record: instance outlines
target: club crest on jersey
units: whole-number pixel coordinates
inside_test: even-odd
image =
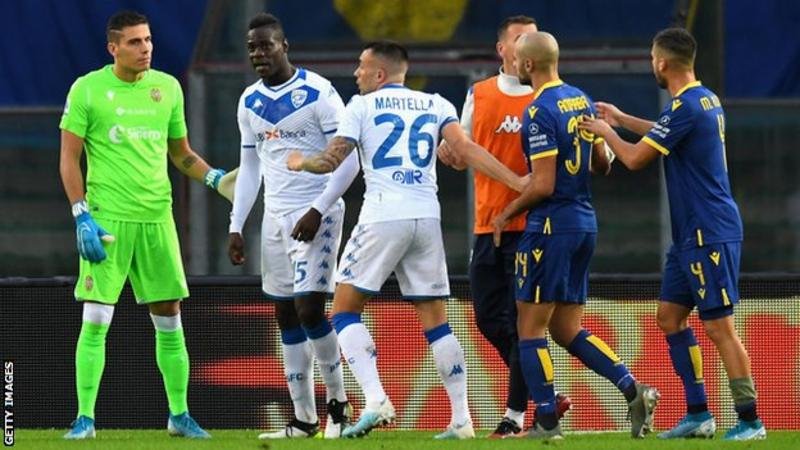
[[[292,105],[296,108],[298,108],[304,104],[308,96],[308,92],[300,89],[296,89],[291,92],[291,99]]]
[[[153,101],[157,103],[161,101],[162,97],[160,90],[161,89],[156,88],[152,88],[150,92],[150,96]]]

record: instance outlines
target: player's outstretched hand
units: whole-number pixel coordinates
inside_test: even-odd
[[[460,171],[466,169],[467,165],[460,156],[455,153],[447,143],[446,141],[442,141],[437,149],[437,157],[441,162],[454,169]]]
[[[244,239],[240,233],[229,233],[228,251],[228,255],[230,260],[233,265],[241,265],[245,262]]]
[[[291,237],[298,241],[304,242],[308,242],[313,240],[321,224],[322,214],[314,208],[310,208],[297,222],[292,230]]]
[[[598,114],[597,118],[604,120],[609,124],[614,127],[621,127],[620,118],[624,113],[620,110],[614,105],[610,103],[600,102],[596,102],[595,105]]]
[[[75,219],[76,223],[76,230],[77,246],[80,256],[91,263],[99,263],[106,259],[107,255],[103,246],[106,243],[112,243],[115,239],[94,221],[88,210],[80,213]]]
[[[235,185],[238,173],[238,166],[237,168],[223,175],[219,180],[218,185],[216,189],[218,193],[232,203],[234,198]]]
[[[601,137],[606,138],[614,132],[609,123],[604,120],[597,118],[592,118],[587,116],[583,116],[583,120],[578,122],[578,128],[589,132]]]
[[[509,221],[505,216],[506,215],[501,213],[493,219],[493,224],[494,228],[493,233],[493,241],[496,248],[501,246],[502,233],[504,229],[507,225]]]

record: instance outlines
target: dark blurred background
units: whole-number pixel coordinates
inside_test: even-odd
[[[535,17],[541,29],[555,34],[562,48],[561,78],[582,88],[596,100],[611,101],[630,113],[654,119],[667,99],[655,84],[650,70],[649,44],[656,31],[675,24],[688,27],[699,41],[697,76],[721,97],[727,116],[726,144],[730,177],[746,226],[742,270],[748,272],[800,272],[800,184],[795,177],[800,170],[800,157],[795,147],[800,137],[800,3],[790,0],[676,0],[585,0],[571,3],[554,0],[299,1],[143,0],[0,0],[4,24],[0,31],[0,198],[5,214],[0,215],[0,277],[70,275],[77,273],[74,228],[58,173],[60,111],[70,85],[77,77],[112,61],[105,48],[105,22],[118,9],[134,9],[148,15],[155,45],[154,67],[178,77],[184,85],[191,143],[213,165],[231,170],[238,165],[239,137],[234,113],[241,90],[256,79],[246,60],[244,38],[250,16],[268,10],[283,20],[293,62],[330,78],[345,101],[357,91],[352,75],[363,41],[387,37],[407,43],[411,49],[411,87],[442,94],[460,109],[470,82],[495,74],[500,64],[494,52],[497,26],[506,16],[525,14]],[[669,225],[659,165],[634,174],[616,164],[610,177],[593,179],[594,202],[601,227],[592,271],[596,273],[658,272],[669,237]],[[256,257],[243,269],[231,267],[225,254],[229,204],[202,186],[173,174],[175,209],[189,275],[259,273]],[[471,174],[439,166],[439,188],[450,274],[466,274],[471,236]],[[347,193],[347,234],[357,218],[364,185],[359,179]],[[261,212],[260,202],[251,214],[246,231],[251,256],[257,254]]]

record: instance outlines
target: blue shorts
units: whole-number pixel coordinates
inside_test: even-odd
[[[595,247],[596,233],[583,232],[550,234],[534,233],[525,232],[520,239],[515,259],[515,297],[517,301],[538,303],[551,302],[585,304],[588,288],[589,263]]]
[[[671,247],[667,254],[663,275],[660,299],[667,302],[679,304],[691,309],[696,306],[701,320],[713,320],[733,314],[733,306],[739,299],[738,282],[741,242],[731,242],[729,243],[712,244],[687,250],[681,250]]]

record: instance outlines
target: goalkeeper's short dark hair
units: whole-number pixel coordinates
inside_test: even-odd
[[[108,42],[118,42],[121,32],[124,28],[144,24],[148,24],[149,22],[146,16],[135,11],[128,10],[124,10],[116,13],[110,17],[107,23],[106,31]]]

